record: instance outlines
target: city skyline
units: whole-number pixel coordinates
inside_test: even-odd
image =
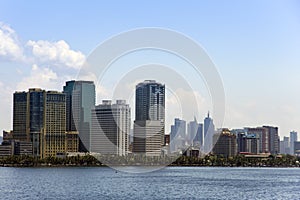
[[[91,110],[98,106],[100,106],[106,101],[111,101],[111,99],[105,98],[101,100],[102,102],[98,104],[83,97],[92,95],[93,91],[95,87],[93,81],[85,80],[66,80],[62,90],[54,91],[56,90],[49,90],[46,88],[35,88],[31,87],[27,89],[29,92],[33,92],[37,91],[39,92],[43,92],[47,91],[56,93],[59,92],[64,93],[66,96],[66,131],[76,131],[76,127],[79,125],[75,125],[74,120],[70,120],[72,117],[70,113],[78,110],[78,105],[74,107],[70,106],[70,99],[74,99],[77,104],[82,101],[88,102],[89,106],[87,106],[92,108],[90,111],[86,106],[85,111],[90,112],[89,114],[84,114],[85,118],[90,114]],[[251,126],[245,124],[239,127],[215,127],[212,116],[211,118],[209,110],[206,115],[203,119],[199,124],[203,126],[203,140],[207,134],[210,130],[210,136],[214,134],[212,130],[216,130],[222,128],[228,128],[234,130],[242,127],[246,128],[250,127],[254,128],[264,124],[264,128],[265,127],[269,127],[270,124],[263,123],[263,124],[258,124]],[[15,103],[15,99],[21,101],[21,103],[25,101],[26,106],[27,91],[14,91],[13,96],[13,105],[18,106]],[[150,109],[146,115],[138,117],[144,120],[148,120],[152,117],[164,118],[166,111],[156,116],[152,114],[157,112]],[[160,84],[153,80],[146,80],[135,87],[140,88],[141,84],[148,83]],[[197,123],[197,119],[194,115],[194,120],[187,120],[183,118],[184,121],[190,123],[196,121]],[[23,123],[21,118],[16,121],[17,126],[16,130],[18,131],[18,128],[23,126],[18,125],[17,122]],[[170,131],[164,133],[167,135],[171,134],[172,130],[172,124],[168,124],[170,127]],[[85,89],[85,95],[80,94],[82,93],[83,84],[86,84]],[[291,130],[288,135],[289,136],[293,133],[297,133],[297,130]],[[72,97],[73,89],[76,93],[75,97]],[[189,132],[189,127],[185,125],[186,126],[185,131]],[[78,115],[83,115],[83,111],[82,114],[75,114],[80,122]],[[132,113],[132,115],[139,116],[139,113]],[[179,119],[178,116],[174,116],[173,120]],[[24,132],[24,126],[19,132]],[[94,86],[88,90],[89,85]],[[157,107],[156,109],[160,110],[162,107]],[[130,121],[134,124],[134,118]],[[21,138],[26,136],[19,135],[20,139]],[[7,130],[3,129],[3,131],[9,131],[14,129]],[[287,136],[285,136],[279,138],[282,139]],[[278,128],[277,124],[273,125]],[[115,100],[120,102],[120,99]],[[43,120],[41,119],[34,119],[37,120]],[[94,101],[94,98],[90,99]],[[19,134],[17,132],[14,134]],[[278,132],[280,133],[280,129]],[[71,112],[70,107],[72,110]],[[137,105],[134,106],[137,107]]]
[[[127,156],[127,155],[144,156],[184,155],[197,157],[209,154],[228,156],[257,154],[279,155],[279,153],[287,153],[291,155],[298,155],[299,142],[295,131],[290,131],[290,138],[284,137],[281,141],[278,132],[278,127],[266,125],[253,127],[246,126],[238,129],[230,129],[222,127],[215,127],[213,119],[208,112],[202,124],[195,119],[187,124],[185,120],[175,118],[174,123],[171,127],[171,132],[168,140],[165,133],[165,85],[154,80],[145,80],[135,85],[135,107],[135,119],[133,123],[133,142],[129,143],[131,123],[131,109],[126,100],[118,99],[114,105],[111,100],[103,100],[100,105],[95,105],[95,87],[93,81],[72,81],[67,81],[62,91],[49,91],[38,88],[29,88],[27,92],[15,92],[13,102],[13,130],[7,132],[3,131],[5,137],[1,147],[2,155],[30,155],[41,158],[66,156],[73,153],[89,153],[93,154]]]
[[[192,38],[203,46],[217,66],[223,80],[226,96],[226,114],[223,126],[232,128],[265,124],[278,126],[281,138],[288,136],[291,130],[300,131],[300,108],[298,102],[297,87],[300,83],[297,77],[299,73],[299,59],[297,59],[300,49],[298,34],[300,29],[298,11],[299,3],[292,1],[262,1],[225,3],[195,2],[184,3],[176,2],[157,2],[158,6],[147,2],[145,6],[138,2],[127,3],[119,2],[117,7],[103,3],[97,3],[93,7],[87,4],[77,5],[71,5],[65,2],[47,3],[40,4],[36,2],[34,6],[28,3],[11,1],[2,3],[0,10],[0,63],[3,69],[0,75],[0,85],[3,89],[0,100],[0,107],[4,116],[0,121],[0,129],[12,130],[12,95],[14,91],[24,91],[31,87],[52,90],[61,90],[61,86],[65,80],[75,79],[81,64],[89,54],[99,43],[120,32],[141,27],[161,27],[181,32]],[[112,82],[97,88],[97,101],[98,105],[112,87]],[[197,118],[203,118],[208,110],[212,111],[209,104],[209,96],[198,91],[199,97],[209,109],[201,110]],[[178,116],[167,116],[166,124],[171,124],[173,119]],[[130,8],[134,4],[141,8],[134,11]],[[176,66],[179,71],[183,68],[180,63]],[[191,114],[187,120],[192,120],[194,113]],[[181,10],[180,16],[175,10]],[[116,12],[108,12],[111,8]],[[110,23],[106,23],[105,19],[109,19]],[[34,9],[38,7],[48,9]],[[71,11],[66,14],[65,9]],[[23,22],[30,22],[30,26]]]

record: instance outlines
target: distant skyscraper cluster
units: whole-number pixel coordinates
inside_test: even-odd
[[[175,117],[174,123],[171,127],[170,138],[171,139],[169,147],[170,152],[172,153],[188,151],[192,150],[194,152],[198,150],[197,154],[205,154],[209,153],[217,155],[222,155],[226,157],[238,154],[260,154],[264,153],[275,154],[279,154],[280,150],[278,127],[268,126],[257,127],[253,128],[247,127],[240,129],[234,129],[230,130],[226,128],[223,128],[215,130],[213,120],[208,113],[204,120],[204,130],[203,128],[203,124],[197,123],[196,119],[188,123],[187,134],[186,133],[186,121],[176,118]],[[297,145],[295,142],[297,138],[295,133],[291,133],[291,142]]]
[[[283,154],[287,154],[296,155],[300,156],[300,141],[298,141],[298,133],[295,131],[291,131],[290,133],[290,137],[284,137],[282,141],[280,141],[280,153]]]

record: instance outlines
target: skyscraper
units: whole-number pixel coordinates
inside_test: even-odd
[[[279,140],[278,131],[278,127],[266,126],[262,126],[267,129],[268,129],[268,134],[269,152],[272,154],[278,154],[279,152]]]
[[[144,82],[140,83],[136,86],[136,112],[135,119],[136,121],[149,120],[153,120],[164,121],[165,119],[165,86],[160,83],[159,83],[154,80],[145,80]]]
[[[66,82],[65,86],[63,87],[63,91],[66,95],[66,131],[79,131],[79,151],[86,152],[90,150],[90,134],[91,114],[91,110],[95,105],[95,84],[91,81],[77,81],[74,80]]]
[[[194,147],[198,147],[202,146],[203,142],[203,124],[197,122],[196,118],[194,118],[194,121],[189,122],[188,127],[188,132],[187,130],[188,138],[188,139],[190,142]]]
[[[44,117],[45,105],[45,101],[46,91],[38,88],[33,88],[35,89],[29,89],[28,94],[28,102],[27,106],[28,110],[27,125],[27,132],[30,137],[31,141],[33,144],[33,154],[37,156],[40,156],[41,152],[40,146],[41,138],[41,133],[42,129],[44,126],[44,121],[45,115]]]
[[[283,139],[284,140],[280,142],[280,153],[283,154],[290,154],[290,141],[289,137],[284,136]]]
[[[291,131],[290,134],[290,154],[293,155],[295,154],[294,149],[294,143],[298,141],[297,132],[295,131]]]
[[[136,153],[144,153],[147,155],[161,155],[161,148],[164,144],[165,117],[165,86],[153,80],[147,80],[136,85],[136,112],[134,126],[134,136],[133,151]]]
[[[209,153],[212,149],[213,145],[213,136],[215,132],[215,128],[212,117],[211,119],[208,111],[208,114],[206,118],[204,120],[204,147],[202,148],[205,153]]]
[[[263,127],[258,127],[254,128],[245,128],[247,135],[253,135],[258,138],[259,138],[259,146],[258,144],[259,152],[257,153],[268,153],[270,152],[269,147],[269,136],[268,129]]]
[[[22,141],[30,141],[29,135],[26,128],[27,124],[26,125],[27,115],[27,92],[15,92],[13,95],[13,133],[14,139]]]
[[[65,96],[63,93],[52,91],[47,91],[37,88],[29,89],[28,92],[14,92],[13,125],[13,138],[16,140],[31,142],[33,155],[39,157],[56,156],[57,153],[66,153],[65,147],[66,121],[66,103]]]
[[[193,141],[196,136],[198,128],[198,124],[196,118],[194,118],[194,120],[188,123],[187,130],[187,136],[186,140],[187,139],[189,144],[192,145]]]
[[[249,134],[243,129],[235,129],[230,131],[236,135],[237,139],[237,153],[250,153],[255,154],[259,153],[259,137],[255,134],[249,133]]]
[[[26,92],[15,92],[13,96],[14,96],[13,103],[13,136],[15,140],[23,141],[32,142],[33,150],[33,156],[40,156],[40,145],[41,137],[40,139],[42,129],[44,124],[44,110],[45,102],[44,104],[45,90],[37,88],[33,88]]]
[[[193,141],[193,145],[196,147],[200,147],[198,148],[202,147],[203,143],[203,125],[204,124],[200,123],[199,122],[196,136]]]
[[[118,155],[120,156],[128,154],[129,146],[129,139],[131,118],[130,109],[129,105],[127,104],[125,100],[117,100],[115,105],[109,100],[103,100],[102,104],[99,105],[92,109],[91,137],[91,152],[95,152],[103,154]]]
[[[65,94],[59,92],[53,91],[49,91],[44,93],[45,94],[44,105],[44,120],[41,137],[41,157],[50,157],[50,156],[54,157],[58,155],[58,154],[62,154],[66,153],[66,103]]]
[[[212,151],[213,151],[214,154],[218,155],[222,155],[226,157],[228,157],[236,155],[237,151],[236,139],[236,135],[232,134],[228,129],[223,129],[225,128],[218,130],[216,134],[215,133],[213,138],[214,142],[213,143],[215,144]]]
[[[186,139],[186,121],[182,120],[178,119],[180,118],[175,118],[174,121],[174,125],[171,126],[170,141],[170,151],[171,153],[176,152],[181,149],[184,148]]]

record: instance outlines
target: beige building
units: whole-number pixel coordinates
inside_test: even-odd
[[[66,151],[69,152],[78,152],[79,142],[78,132],[76,131],[70,131],[66,133]]]
[[[66,141],[66,103],[65,94],[60,92],[52,91],[47,91],[44,100],[44,122],[42,131],[41,136],[41,141],[40,150],[42,158],[51,156],[55,157],[57,155],[66,153],[67,148]]]

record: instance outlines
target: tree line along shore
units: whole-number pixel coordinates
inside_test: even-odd
[[[300,158],[292,155],[284,155],[276,156],[272,155],[263,158],[247,157],[244,155],[239,155],[231,157],[227,157],[212,155],[207,155],[203,157],[191,157],[187,156],[173,157],[155,157],[137,156],[139,157],[109,156],[96,157],[89,155],[83,156],[73,156],[61,158],[57,157],[38,158],[31,156],[12,156],[0,157],[0,166],[3,167],[71,167],[88,166],[92,167],[101,166],[155,166],[159,165],[166,166],[182,166],[225,167],[300,167]]]

